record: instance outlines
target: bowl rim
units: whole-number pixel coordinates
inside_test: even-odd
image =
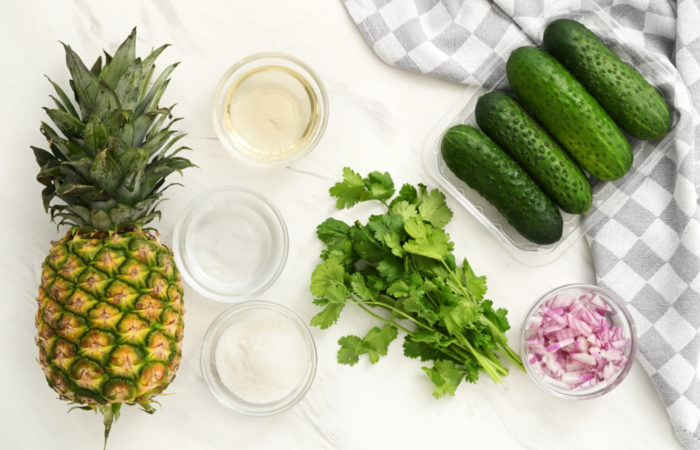
[[[237,159],[253,165],[265,167],[272,167],[288,165],[301,159],[313,151],[318,145],[326,130],[329,115],[328,94],[323,82],[313,69],[298,58],[283,52],[259,52],[240,59],[227,69],[220,79],[215,90],[212,106],[212,120],[215,132],[219,141],[229,153]],[[318,90],[319,115],[320,119],[314,135],[302,149],[292,152],[289,156],[273,160],[266,160],[262,158],[255,158],[242,151],[229,139],[222,125],[223,119],[218,111],[224,94],[224,89],[235,74],[246,66],[264,59],[277,60],[292,64],[296,73],[310,83],[313,89]],[[245,71],[242,75],[249,73]]]
[[[247,300],[234,305],[221,312],[212,322],[209,326],[201,344],[200,367],[203,377],[210,391],[220,404],[241,414],[251,416],[268,416],[283,412],[293,407],[305,396],[313,383],[317,370],[318,358],[316,344],[309,327],[298,314],[289,308],[276,302],[265,300]],[[269,409],[261,408],[266,404],[260,404],[259,408],[253,409],[247,408],[235,400],[234,395],[226,387],[225,390],[232,395],[221,396],[215,386],[216,382],[211,368],[212,357],[215,353],[217,341],[213,341],[213,335],[225,325],[232,325],[226,322],[238,314],[249,310],[258,311],[273,311],[296,326],[303,338],[309,360],[309,367],[298,392],[283,403],[271,402]]]
[[[209,299],[223,303],[236,303],[252,298],[263,293],[277,281],[287,262],[289,250],[289,233],[284,219],[278,208],[269,199],[254,191],[235,185],[224,185],[202,191],[187,203],[174,228],[173,235],[173,251],[176,264],[184,281],[197,292]],[[270,217],[274,217],[279,233],[281,254],[274,271],[271,271],[267,279],[245,291],[234,293],[226,293],[210,289],[191,272],[190,268],[189,259],[182,253],[186,253],[184,243],[186,231],[194,213],[206,206],[208,200],[212,199],[217,194],[241,194],[253,198],[271,212]]]
[[[556,287],[550,290],[536,300],[527,312],[523,320],[520,336],[520,349],[523,354],[523,364],[527,373],[539,388],[562,399],[581,400],[599,397],[613,390],[625,379],[634,364],[637,353],[637,337],[636,328],[632,317],[623,300],[615,293],[610,290],[594,284],[584,283],[571,283]],[[630,337],[628,361],[612,382],[606,383],[600,383],[602,388],[579,393],[575,390],[567,391],[560,390],[551,386],[540,376],[536,374],[527,359],[527,345],[526,341],[527,325],[533,314],[542,303],[552,297],[563,292],[576,289],[598,293],[605,302],[613,305],[617,312],[621,312],[629,328]]]

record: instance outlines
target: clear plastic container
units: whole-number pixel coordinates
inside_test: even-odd
[[[235,302],[256,296],[271,286],[278,278],[286,262],[288,254],[288,231],[279,210],[269,201],[256,193],[236,187],[224,187],[205,192],[190,202],[175,227],[173,245],[176,262],[184,280],[199,293],[211,299],[222,302]]]
[[[427,171],[444,190],[448,192],[498,239],[516,260],[526,265],[535,266],[549,264],[557,259],[586,232],[591,223],[581,220],[604,206],[608,202],[614,202],[620,190],[636,185],[649,174],[657,161],[671,148],[673,139],[670,133],[659,141],[644,141],[628,136],[634,155],[633,167],[627,175],[614,182],[603,182],[592,179],[593,197],[592,206],[584,216],[562,213],[564,224],[562,237],[557,243],[546,245],[534,244],[520,235],[490,203],[454,175],[445,164],[440,155],[440,143],[443,133],[450,127],[457,124],[466,124],[477,126],[474,114],[476,102],[482,94],[495,88],[481,85],[476,93],[471,88],[462,95],[438,122],[426,139],[423,148],[423,163]],[[647,81],[658,88],[669,103],[672,116],[671,130],[675,125],[679,117],[664,91],[666,79],[678,77],[669,64],[660,62],[642,48],[624,44],[625,39],[620,32],[621,26],[592,1],[582,1],[582,7],[586,12],[570,11],[570,2],[558,2],[548,9],[549,17],[546,22],[565,17],[579,21],[600,37],[607,46],[622,59],[637,69]],[[493,63],[489,70],[495,73],[503,73],[501,77],[489,77],[495,86],[504,86],[508,92],[504,63]],[[503,45],[512,50],[520,46],[533,44],[520,39]],[[537,39],[538,46],[542,41],[544,24]]]

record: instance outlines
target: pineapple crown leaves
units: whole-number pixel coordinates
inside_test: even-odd
[[[161,216],[156,208],[165,190],[180,183],[165,184],[165,178],[172,173],[194,166],[189,160],[177,154],[190,147],[176,145],[185,135],[172,127],[181,118],[173,118],[171,112],[175,105],[164,107],[157,106],[178,63],[168,66],[152,81],[155,70],[155,60],[169,45],[160,46],[143,59],[135,57],[136,27],[112,56],[106,52],[89,69],[69,45],[63,44],[74,100],[56,83],[48,78],[57,95],[49,95],[56,107],[44,109],[52,124],[41,122],[40,131],[47,138],[49,150],[31,147],[40,168],[37,179],[44,187],[42,194],[44,207],[58,225],[77,226],[88,229],[118,230],[123,228],[140,227]]]

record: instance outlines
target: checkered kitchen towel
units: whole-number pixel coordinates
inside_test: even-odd
[[[668,142],[670,148],[651,170],[647,167],[637,183],[611,184],[614,196],[586,217],[587,236],[591,245],[598,283],[616,292],[626,300],[634,317],[639,337],[640,361],[649,374],[666,407],[678,439],[687,448],[700,449],[700,380],[698,376],[700,349],[700,219],[697,185],[700,180],[700,117],[695,106],[700,104],[700,2],[696,0],[604,0],[593,3],[586,0],[342,0],[367,41],[383,61],[392,65],[462,83],[494,87],[495,80],[501,79],[509,52],[520,45],[538,44],[547,18],[564,11],[582,18],[602,10],[620,24],[625,46],[644,47],[669,71],[662,79],[652,81],[663,90],[677,114],[676,123]],[[644,143],[649,147],[659,143]]]

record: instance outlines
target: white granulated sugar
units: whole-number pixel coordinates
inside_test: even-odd
[[[247,319],[232,325],[223,332],[216,348],[216,368],[225,386],[242,399],[254,403],[266,403],[279,400],[287,395],[300,383],[308,365],[308,358],[304,340],[299,330],[290,322],[274,317],[258,317]]]

